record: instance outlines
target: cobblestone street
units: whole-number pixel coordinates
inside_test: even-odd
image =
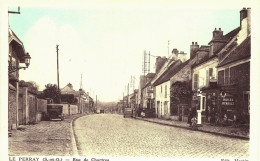
[[[10,156],[52,156],[50,155],[59,156],[68,156],[73,155],[72,151],[71,142],[71,130],[70,123],[73,119],[82,115],[73,115],[65,117],[64,121],[42,121],[37,124],[33,125],[23,125],[19,127],[20,130],[13,131],[12,137],[9,137],[9,148],[8,146]]]
[[[91,115],[79,118],[75,121],[75,125],[74,127],[78,150],[80,155],[89,156],[123,156],[168,157],[198,157],[221,158],[225,157],[240,158],[247,158],[249,155],[249,141],[245,140],[214,135],[197,131],[193,131],[185,129],[165,126],[130,118],[125,118],[121,115],[103,114]]]

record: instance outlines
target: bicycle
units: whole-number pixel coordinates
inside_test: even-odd
[[[197,119],[198,118],[194,117],[191,119],[191,129],[195,131],[198,130]]]
[[[227,116],[226,115],[222,116],[221,115],[217,115],[215,122],[215,125],[220,126],[222,127],[226,125]]]

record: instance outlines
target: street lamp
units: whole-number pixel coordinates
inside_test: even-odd
[[[17,66],[13,66],[12,63],[11,59],[9,62],[8,70],[9,74],[19,70],[22,69],[26,70],[25,69],[30,65],[30,60],[31,58],[28,52],[27,52],[25,56],[24,57],[26,67]]]

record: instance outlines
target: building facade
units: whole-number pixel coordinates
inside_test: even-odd
[[[19,122],[19,117],[18,113],[19,109],[19,70],[13,70],[12,68],[16,68],[17,69],[19,67],[19,63],[24,63],[25,61],[24,56],[25,58],[25,50],[22,42],[10,28],[9,29],[9,46],[8,61],[9,67],[8,76],[9,80],[8,99],[8,128],[9,130],[18,128]]]

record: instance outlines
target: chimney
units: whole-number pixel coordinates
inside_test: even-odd
[[[242,24],[242,20],[247,17],[248,13],[247,9],[245,8],[243,8],[240,12],[240,27],[243,27],[241,26]]]
[[[251,8],[247,8],[247,12],[248,22],[247,26],[248,24],[247,30],[248,28],[248,36],[251,32]]]
[[[190,59],[194,58],[195,57],[195,53],[199,48],[199,46],[196,41],[195,44],[193,41],[191,46],[190,44]]]
[[[238,45],[244,41],[251,32],[251,8],[243,8],[240,12],[240,30],[238,34],[238,37],[237,41]]]
[[[172,54],[178,54],[178,51],[175,47],[172,51]]]
[[[223,32],[220,27],[218,31],[215,27],[215,30],[213,32],[213,36],[212,40],[222,40],[223,36]]]
[[[156,60],[156,64],[155,62],[156,68],[156,73],[158,73],[164,64],[167,60],[167,58],[165,57],[157,57]]]
[[[179,52],[175,47],[172,51],[174,61],[175,60],[179,59],[178,58],[178,52]]]

